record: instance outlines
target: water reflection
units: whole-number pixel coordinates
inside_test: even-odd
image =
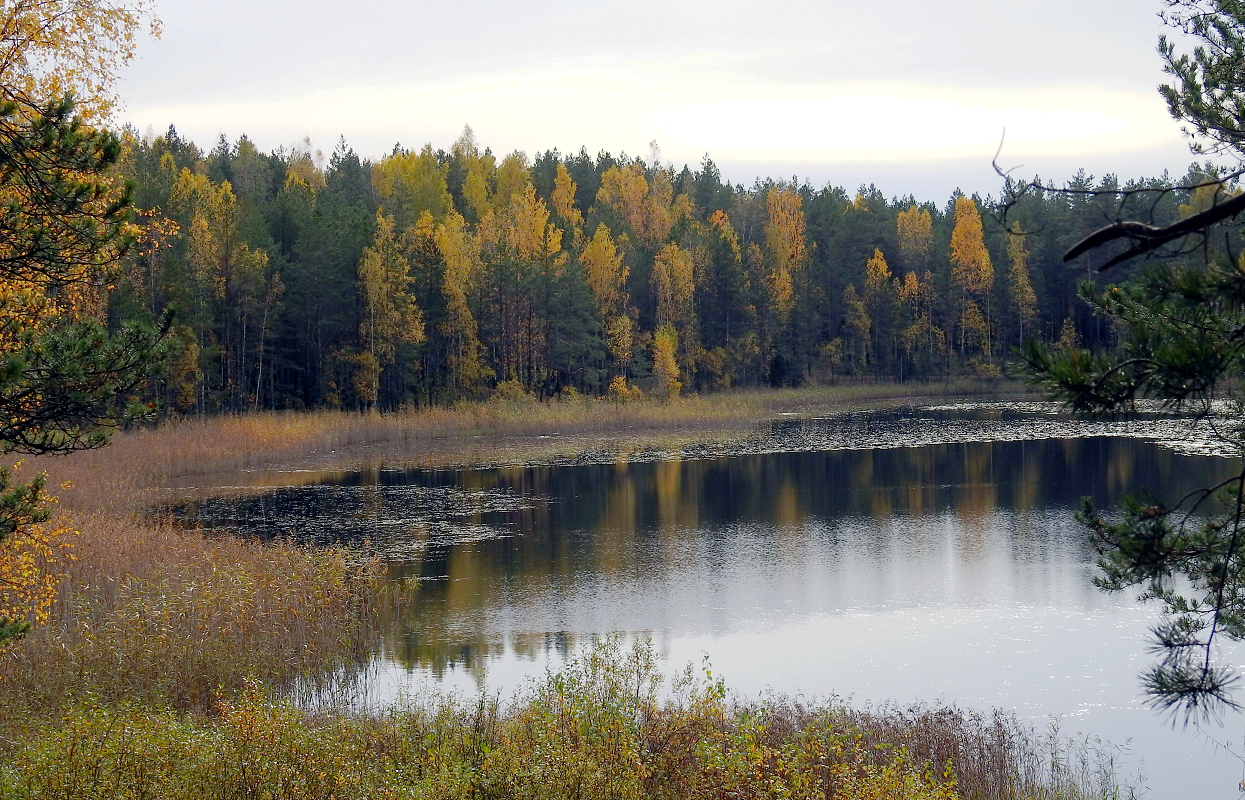
[[[1121,492],[1154,486],[1170,497],[1223,478],[1231,461],[1182,455],[1139,439],[1094,437],[1029,441],[964,442],[891,449],[779,452],[730,457],[466,470],[377,470],[344,476],[334,483],[286,488],[265,495],[211,499],[183,510],[184,517],[208,527],[322,543],[366,541],[387,556],[394,580],[416,579],[410,603],[389,621],[389,658],[440,679],[447,671],[475,671],[492,658],[538,658],[570,648],[577,636],[614,631],[720,636],[815,614],[859,609],[1007,603],[1092,608],[1103,602],[1089,581],[1091,553],[1069,516],[1082,494],[1107,504]],[[780,425],[775,437],[804,434],[833,420]]]
[[[1171,730],[1138,702],[1136,674],[1150,659],[1145,640],[1155,613],[1125,596],[1105,596],[1092,586],[1093,554],[1071,514],[1083,494],[1108,505],[1121,493],[1151,487],[1168,499],[1222,480],[1237,462],[1196,453],[1215,452],[1172,419],[1082,424],[1052,415],[1047,407],[1017,410],[998,407],[905,409],[774,424],[742,446],[700,446],[667,453],[582,455],[554,464],[451,470],[376,470],[298,478],[304,485],[236,497],[217,497],[173,509],[184,524],[315,543],[364,543],[386,557],[392,577],[410,585],[409,601],[389,619],[375,690],[382,697],[429,680],[443,686],[507,690],[547,665],[554,668],[589,636],[615,631],[651,639],[673,669],[707,651],[732,686],[743,691],[838,692],[876,700],[944,699],[971,706],[1016,708],[1023,714],[1069,716],[1083,730],[1133,745],[1145,757],[1155,795],[1235,796],[1232,759],[1214,761],[1200,743]]]

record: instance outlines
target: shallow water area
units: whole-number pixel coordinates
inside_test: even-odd
[[[377,703],[426,687],[506,692],[562,662],[597,634],[651,638],[670,672],[707,657],[729,686],[750,696],[766,690],[809,696],[848,695],[858,702],[938,700],[979,708],[1010,708],[1042,727],[1055,714],[1066,733],[1084,732],[1128,746],[1124,772],[1143,769],[1154,797],[1237,797],[1242,762],[1142,706],[1136,674],[1150,661],[1147,630],[1158,610],[1093,588],[1093,554],[1071,515],[1082,494],[1106,505],[1121,492],[1151,488],[1169,500],[1222,479],[1236,469],[1209,427],[1151,410],[1131,420],[1092,423],[1072,420],[1047,404],[975,403],[860,410],[819,418],[782,418],[743,438],[701,443],[563,452],[537,460],[506,457],[457,469],[374,468],[348,473],[296,473],[285,487],[255,491],[234,475],[239,492],[171,506],[183,523],[262,537],[282,536],[313,543],[364,543],[386,557],[393,579],[411,581],[410,602],[386,621],[386,636],[366,692]],[[1240,746],[1245,722],[1235,715],[1210,731]],[[277,483],[270,472],[253,482]],[[1228,660],[1245,655],[1226,647]]]

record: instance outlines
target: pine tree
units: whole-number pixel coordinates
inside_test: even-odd
[[[103,291],[128,251],[132,193],[128,186],[119,186],[106,174],[118,161],[122,145],[115,134],[85,128],[73,115],[73,103],[67,98],[38,112],[20,111],[15,103],[0,104],[0,282],[8,289],[0,299],[0,452],[61,453],[100,446],[107,442],[107,432],[138,411],[121,408],[116,400],[156,374],[166,352],[162,331],[134,322],[110,332],[93,313],[73,301]],[[14,486],[7,471],[0,473],[0,542],[46,520],[42,478]],[[0,641],[26,631],[28,621],[0,617]]]

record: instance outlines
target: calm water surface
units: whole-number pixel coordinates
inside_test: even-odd
[[[391,620],[371,692],[381,699],[427,686],[505,691],[552,667],[599,633],[651,638],[671,671],[707,655],[730,686],[751,696],[768,689],[790,694],[852,696],[856,702],[938,700],[979,708],[1004,707],[1039,721],[1059,715],[1062,729],[1129,743],[1128,770],[1142,769],[1154,797],[1237,797],[1243,764],[1193,731],[1176,729],[1140,704],[1135,674],[1152,659],[1146,648],[1156,610],[1093,588],[1093,555],[1071,516],[1081,495],[1106,505],[1121,492],[1152,488],[1169,499],[1230,474],[1235,461],[1196,453],[1214,452],[1182,423],[1159,419],[1095,425],[1062,419],[1041,406],[988,405],[891,409],[818,420],[777,422],[747,443],[680,451],[590,455],[552,464],[437,471],[385,469],[324,477],[267,493],[215,498],[177,509],[192,524],[319,543],[365,541],[385,555],[394,578],[419,582],[411,604]],[[1235,715],[1209,730],[1239,752],[1245,723]]]

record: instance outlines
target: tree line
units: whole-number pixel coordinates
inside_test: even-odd
[[[149,385],[147,401],[179,414],[272,408],[392,408],[521,393],[547,398],[572,393],[620,398],[862,377],[908,380],[967,374],[998,377],[1011,349],[1027,339],[1110,347],[1114,330],[1077,297],[1078,279],[1097,280],[1093,266],[1066,266],[1061,257],[1071,243],[1120,214],[1134,191],[1201,184],[1214,170],[1194,165],[1183,179],[1097,180],[1081,173],[1064,186],[1029,192],[1003,216],[990,199],[954,193],[943,207],[906,198],[887,199],[872,185],[854,192],[789,180],[758,179],[751,188],[725,181],[707,154],[697,169],[663,164],[655,146],[649,160],[600,152],[493,155],[466,129],[448,151],[397,147],[378,161],[363,160],[342,141],[327,160],[308,143],[264,154],[246,137],[203,150],[171,128],[161,137],[124,132],[120,173],[134,185],[138,243],[108,303],[112,323],[173,313],[176,354],[164,379]],[[1215,189],[1144,194],[1156,219],[1177,219],[1214,200]]]

